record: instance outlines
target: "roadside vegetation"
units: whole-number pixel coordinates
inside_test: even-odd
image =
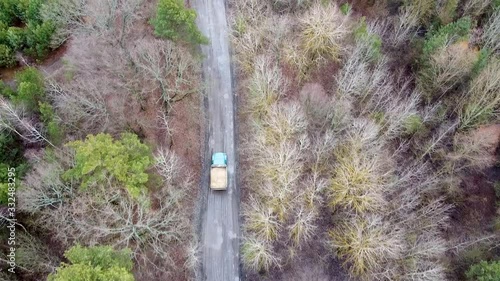
[[[495,266],[500,256],[498,250],[498,203],[494,187],[499,178],[497,149],[499,142],[498,115],[500,96],[498,42],[499,5],[494,1],[378,1],[275,1],[231,1],[232,40],[239,82],[242,149],[242,198],[243,236],[241,248],[242,262],[249,280],[287,280],[288,272],[306,272],[318,280],[414,280],[496,280]]]
[[[195,278],[198,256],[194,217],[198,183],[198,162],[193,162],[191,154],[198,155],[197,140],[190,139],[181,144],[173,141],[189,134],[200,135],[196,111],[186,112],[186,108],[198,108],[201,83],[199,54],[195,51],[198,44],[208,42],[195,25],[196,13],[179,1],[154,1],[128,0],[124,1],[36,0],[0,0],[0,130],[0,241],[1,280],[68,280],[190,280]],[[12,221],[6,212],[9,194],[7,168],[16,168],[16,255],[17,266],[15,275],[7,272],[9,247],[6,241],[9,233],[6,227]],[[6,68],[17,66],[11,78]],[[188,153],[184,151],[187,144],[196,151]]]

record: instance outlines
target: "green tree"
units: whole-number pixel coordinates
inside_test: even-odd
[[[18,50],[22,49],[25,45],[26,41],[26,33],[25,29],[17,27],[9,27],[7,31],[7,37],[9,44],[14,50]]]
[[[466,273],[467,279],[471,281],[500,281],[500,261],[494,261],[490,262],[482,261],[479,263],[471,266]]]
[[[6,24],[0,20],[0,44],[7,45],[9,44],[8,33],[8,25]]]
[[[374,33],[369,32],[365,17],[362,17],[358,25],[354,31],[354,35],[356,40],[361,46],[365,46],[364,51],[371,62],[376,62],[382,55],[382,42],[381,37]]]
[[[41,23],[40,10],[41,7],[44,1],[42,0],[18,0],[17,8],[19,15],[18,15],[22,20],[23,22],[31,24],[37,24]]]
[[[422,54],[420,59],[422,64],[427,65],[429,59],[431,55],[435,53],[435,51],[446,45],[447,43],[460,41],[460,39],[467,38],[471,30],[472,23],[470,17],[463,17],[454,22],[441,27],[435,30],[430,31],[424,43]]]
[[[59,144],[63,136],[63,133],[61,129],[61,125],[56,118],[56,116],[53,107],[48,103],[44,102],[40,102],[39,105],[40,116],[42,121],[45,125],[49,138],[54,144]]]
[[[110,178],[114,179],[125,186],[131,196],[137,198],[145,188],[145,184],[148,180],[148,175],[146,171],[152,162],[151,157],[151,152],[148,146],[142,144],[135,134],[127,133],[122,134],[122,138],[116,141],[108,134],[102,134],[94,135],[88,135],[85,141],[77,141],[69,143],[68,146],[75,149],[75,166],[63,175],[67,178],[71,178],[82,181],[81,188],[87,188],[96,184],[105,182]]]
[[[36,25],[28,25],[28,30],[26,38],[26,45],[28,46],[25,50],[26,53],[31,56],[38,59],[42,59],[48,55],[50,49],[52,37],[56,30],[55,26],[51,21]]]
[[[16,19],[16,16],[15,11],[17,10],[16,6],[18,0],[0,0],[0,20],[8,25],[9,25],[13,24]]]
[[[8,169],[12,167],[16,169],[16,179],[21,178],[25,173],[28,167],[26,163],[23,155],[24,151],[21,140],[11,134],[5,132],[1,132],[0,135],[0,204],[6,204],[8,199]],[[18,185],[16,182],[16,186]]]
[[[196,44],[207,44],[208,40],[198,29],[195,22],[196,18],[196,13],[194,10],[185,8],[182,0],[160,0],[158,4],[156,15],[151,21],[151,23],[155,30],[155,35],[168,39],[174,40],[178,40],[182,38],[186,38],[186,41]]]
[[[131,250],[127,248],[116,252],[112,247],[108,246],[83,247],[78,245],[72,247],[64,254],[71,264],[62,263],[55,273],[48,276],[48,281],[131,281],[135,280],[131,272],[133,265],[131,258]]]
[[[14,52],[9,46],[2,44],[0,44],[0,67],[11,67],[15,65],[16,65],[16,60]]]
[[[6,84],[1,80],[0,81],[0,95],[6,97],[10,99],[15,96],[16,93],[15,92],[10,86]]]
[[[41,73],[35,68],[30,67],[16,74],[17,88],[17,92],[13,98],[13,101],[17,103],[26,105],[29,110],[37,112],[38,110],[38,104],[45,99],[45,94],[44,79]]]

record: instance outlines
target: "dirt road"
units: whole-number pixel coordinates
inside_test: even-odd
[[[203,34],[209,38],[210,44],[201,47],[205,58],[203,62],[203,71],[206,89],[206,113],[208,120],[208,132],[204,166],[203,187],[206,201],[202,210],[201,226],[202,254],[202,280],[213,281],[235,281],[239,279],[239,191],[236,185],[235,133],[235,115],[234,96],[230,63],[228,28],[224,0],[196,0],[191,1],[198,14],[197,24]],[[214,152],[226,152],[228,157],[228,191],[210,191],[208,185],[208,174],[210,155]]]

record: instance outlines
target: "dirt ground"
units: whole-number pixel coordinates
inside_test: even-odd
[[[498,199],[495,189],[495,184],[500,182],[500,167],[498,164],[498,160],[500,156],[500,124],[496,124],[477,128],[473,135],[481,139],[488,147],[490,152],[495,156],[497,160],[497,164],[479,172],[469,172],[462,175],[462,181],[460,185],[460,198],[456,204],[452,214],[450,214],[450,226],[446,233],[448,239],[462,241],[474,241],[481,238],[490,235],[498,234],[498,229],[495,229],[495,220],[498,215]],[[485,247],[480,244],[474,244],[474,247],[470,247],[457,254],[452,252],[449,257],[453,266],[451,274],[458,280],[465,280],[464,273],[470,265],[484,259],[488,259],[500,254],[500,248]]]
[[[457,233],[481,233],[485,231],[491,231],[493,221],[495,217],[497,208],[496,203],[496,197],[494,185],[500,181],[500,167],[496,165],[478,173],[470,172],[462,176],[462,182],[460,188],[463,200],[456,207],[455,211],[452,215],[454,233],[458,229],[462,229]],[[500,124],[493,124],[495,125],[484,126],[477,129],[472,134],[483,142],[486,146],[489,152],[499,159],[500,128]]]

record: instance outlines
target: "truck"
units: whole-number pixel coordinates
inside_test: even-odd
[[[226,190],[228,185],[227,164],[227,154],[222,152],[217,152],[212,155],[211,169],[210,174],[210,188],[213,190]]]

